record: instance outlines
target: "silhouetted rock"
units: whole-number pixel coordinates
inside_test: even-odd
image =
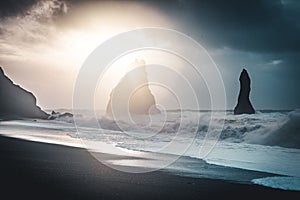
[[[59,118],[69,117],[73,117],[73,114],[68,112],[61,114],[63,113],[52,111],[50,116],[48,118],[49,120],[53,120]]]
[[[255,111],[250,101],[249,97],[251,88],[250,87],[251,81],[249,76],[246,70],[244,68],[243,71],[242,71],[239,79],[240,83],[240,90],[238,98],[238,102],[235,108],[234,109],[234,114],[254,114],[255,112]]]
[[[112,116],[112,114],[116,115],[129,114],[141,114],[145,115],[150,114],[159,114],[160,110],[156,106],[155,98],[154,97],[150,90],[148,83],[147,75],[145,66],[145,62],[143,60],[139,62],[137,61],[131,66],[129,66],[132,70],[127,73],[119,83],[113,90],[110,95],[109,103],[108,103],[106,111],[108,116]]]
[[[34,95],[19,86],[14,84],[4,73],[0,66],[0,119],[9,119],[30,118],[34,118],[47,119],[49,115],[45,112],[41,110],[41,108],[36,105],[36,99]]]

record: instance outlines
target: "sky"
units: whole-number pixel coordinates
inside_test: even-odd
[[[34,93],[40,106],[46,109],[71,108],[74,86],[78,72],[87,56],[99,45],[114,35],[137,28],[152,27],[159,27],[177,30],[193,38],[204,47],[215,62],[223,78],[227,99],[227,108],[231,109],[235,106],[239,89],[238,77],[243,68],[247,69],[252,81],[251,99],[253,106],[257,109],[291,109],[300,108],[300,90],[299,86],[300,62],[300,2],[296,0],[253,0],[246,3],[241,1],[187,0],[160,1],[152,0],[121,1],[59,0],[7,0],[0,2],[0,64],[4,69],[6,74],[16,83]],[[204,96],[205,92],[199,89],[200,96]]]

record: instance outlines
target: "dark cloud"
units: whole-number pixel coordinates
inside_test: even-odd
[[[0,16],[1,18],[5,17],[9,17],[14,16],[20,14],[25,14],[28,9],[33,5],[37,3],[40,0],[3,0],[1,1],[0,2]]]
[[[300,19],[300,13],[298,8],[300,8],[300,1],[254,0],[248,2],[237,0],[218,1],[210,0],[181,0],[176,1],[143,1],[158,8],[163,12],[173,17],[184,30],[201,41],[206,42],[208,46],[213,46],[218,48],[227,47],[246,51],[259,52],[300,52],[300,24],[298,19]]]

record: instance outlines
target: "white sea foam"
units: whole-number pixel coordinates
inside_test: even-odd
[[[222,133],[220,136],[219,140],[224,141],[238,143],[246,143],[267,145],[274,146],[279,146],[291,148],[300,148],[300,110],[289,112],[282,112],[260,113],[252,115],[234,115],[231,113],[227,113]],[[221,127],[223,119],[219,112],[194,112],[186,111],[182,113],[177,112],[169,113],[166,121],[162,125],[163,117],[159,115],[152,116],[152,126],[145,126],[145,124],[136,124],[123,120],[116,121],[103,117],[99,117],[99,124],[102,129],[124,132],[134,132],[142,134],[145,133],[159,132],[159,136],[166,134],[172,137],[172,133],[180,133],[180,136],[185,137],[189,137],[204,138],[207,133],[209,126],[213,128]],[[92,117],[83,116],[79,120],[80,126],[90,127],[93,123]],[[93,127],[95,128],[99,127],[98,125]],[[167,136],[162,136],[166,138]]]
[[[256,184],[273,188],[281,189],[286,190],[291,190],[300,191],[300,178],[298,177],[266,177],[268,178],[265,178],[255,179],[251,181]]]

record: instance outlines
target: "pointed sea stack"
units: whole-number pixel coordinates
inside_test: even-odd
[[[243,71],[242,71],[239,79],[240,83],[240,90],[238,98],[238,102],[235,108],[234,109],[234,113],[235,115],[242,114],[254,114],[255,112],[255,111],[250,101],[249,97],[251,88],[250,87],[251,81],[249,76],[246,70],[244,68]]]
[[[123,115],[134,114],[140,115],[159,114],[160,110],[156,106],[155,99],[149,87],[148,82],[145,64],[143,60],[139,61],[135,60],[137,61],[128,67],[133,69],[127,73],[122,79],[116,87],[112,90],[108,104],[106,110],[106,114],[109,116],[115,115],[115,116],[119,115]]]
[[[24,118],[32,118],[47,119],[49,115],[45,112],[41,110],[41,108],[36,105],[36,99],[34,95],[19,86],[14,84],[4,73],[0,66],[0,119],[8,120]]]

